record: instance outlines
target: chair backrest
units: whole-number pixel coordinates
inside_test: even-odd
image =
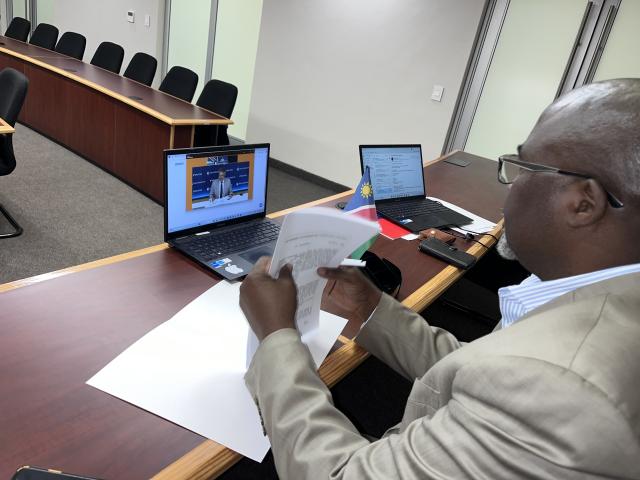
[[[238,88],[231,84],[220,80],[212,79],[204,87],[196,103],[199,106],[230,119],[238,96]],[[229,144],[229,139],[227,133],[227,126],[220,126],[216,127],[208,126],[197,126],[195,130],[194,139],[194,146],[203,146],[224,145]]]
[[[186,68],[178,66],[172,67],[164,78],[159,88],[159,90],[189,102],[192,100],[198,83],[198,75],[194,72]]]
[[[81,60],[83,59],[86,43],[86,38],[81,34],[74,32],[65,32],[60,38],[55,48],[56,52]]]
[[[30,29],[30,21],[27,20],[21,17],[14,17],[5,32],[5,36],[13,38],[21,41],[26,42]]]
[[[122,64],[124,56],[124,50],[120,45],[110,42],[102,42],[98,47],[90,63],[110,71],[114,73],[119,74]]]
[[[142,52],[137,52],[132,58],[123,75],[123,76],[131,79],[148,86],[152,84],[155,74],[157,66],[157,60],[152,56]]]
[[[55,48],[59,33],[58,28],[52,25],[44,23],[40,23],[33,32],[29,41],[29,43],[38,46],[51,50]]]
[[[28,85],[28,80],[26,76],[16,70],[10,68],[6,68],[0,72],[0,117],[4,119],[10,125],[14,126],[18,117],[26,96]],[[0,175],[7,175],[12,172],[15,167],[15,159],[13,151],[11,135],[0,135]]]
[[[231,117],[237,99],[238,91],[237,87],[232,84],[220,80],[212,79],[204,87],[196,103],[196,105],[228,118]]]

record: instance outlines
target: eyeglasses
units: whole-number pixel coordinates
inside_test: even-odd
[[[567,175],[587,179],[591,179],[597,181],[602,185],[602,183],[592,176],[580,173],[564,170],[554,167],[533,163],[527,162],[520,160],[518,155],[504,155],[499,157],[498,170],[498,179],[500,183],[506,184],[510,184],[514,182],[518,176],[523,170],[535,173],[553,173]],[[608,201],[613,208],[621,208],[625,205],[621,201],[603,187]]]

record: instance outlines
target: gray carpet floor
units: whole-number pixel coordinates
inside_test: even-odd
[[[22,125],[17,125],[13,140],[17,163],[16,171],[0,179],[0,204],[4,205],[25,230],[19,237],[0,240],[0,284],[162,243],[163,239],[163,210],[161,206],[82,158]],[[271,167],[269,174],[268,197],[267,202],[269,213],[338,193]],[[0,219],[0,232],[8,232],[10,227],[4,219]]]

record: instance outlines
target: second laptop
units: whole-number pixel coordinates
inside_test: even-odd
[[[415,233],[428,228],[459,226],[471,224],[471,219],[435,201],[426,198],[421,145],[359,145],[362,172],[369,168],[376,208],[379,214],[393,222]]]

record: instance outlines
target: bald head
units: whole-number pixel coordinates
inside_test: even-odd
[[[618,79],[590,84],[572,91],[562,96],[545,110],[522,148],[524,156],[530,157],[532,162],[541,163],[553,159],[559,167],[589,174],[599,179],[605,187],[626,203],[640,204],[640,79]]]
[[[545,110],[520,150],[521,160],[579,173],[590,178],[552,173],[522,172],[513,184],[505,206],[505,224],[512,248],[524,266],[544,279],[564,277],[624,264],[640,262],[640,249],[634,239],[640,234],[640,79],[621,79],[590,84],[562,96]],[[625,205],[615,209],[610,200],[610,193]]]

